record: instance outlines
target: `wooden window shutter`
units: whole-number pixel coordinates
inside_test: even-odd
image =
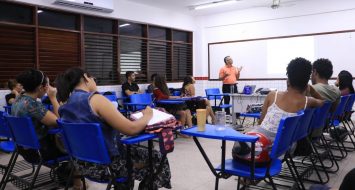
[[[184,78],[185,77],[191,75],[192,77],[192,46],[188,44],[174,44],[173,47],[173,62],[172,66],[173,76],[173,80],[183,80]]]

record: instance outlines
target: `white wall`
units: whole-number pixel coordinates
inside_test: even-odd
[[[240,11],[230,12],[206,16],[202,16],[198,18],[198,25],[201,35],[194,45],[199,47],[194,54],[200,55],[196,57],[195,64],[200,64],[204,66],[203,68],[195,71],[195,75],[200,76],[208,76],[208,43],[214,42],[229,41],[267,37],[282,36],[333,31],[355,29],[355,1],[351,0],[310,0],[306,1],[299,1],[296,5],[288,7],[280,7],[279,9],[263,8],[257,8]],[[238,55],[230,55],[235,57],[235,63],[238,64]]]

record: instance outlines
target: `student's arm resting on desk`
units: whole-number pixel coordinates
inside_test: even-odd
[[[139,92],[131,91],[127,89],[127,90],[124,91],[127,96],[131,96],[130,95],[138,93]]]
[[[90,104],[92,107],[93,111],[103,119],[109,125],[115,129],[126,135],[135,135],[139,133],[144,130],[149,121],[152,117],[152,109],[149,107],[142,111],[143,113],[143,117],[138,120],[134,121],[131,121],[124,117],[114,106],[108,99],[103,96],[99,94],[94,94],[90,100]]]
[[[264,101],[264,103],[262,107],[261,115],[259,120],[258,123],[260,125],[265,117],[265,116],[267,112],[268,107],[271,105],[274,99],[275,95],[275,91],[271,91],[267,96]]]

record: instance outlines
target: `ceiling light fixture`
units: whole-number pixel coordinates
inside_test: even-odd
[[[194,10],[206,9],[207,8],[215,7],[223,5],[231,4],[236,2],[237,1],[241,1],[239,0],[223,0],[219,1],[215,1],[208,3],[198,5],[194,6],[193,7]]]
[[[120,28],[123,27],[131,25],[128,23],[124,24],[119,25]]]

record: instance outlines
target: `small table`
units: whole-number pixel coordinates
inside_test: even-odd
[[[231,128],[227,127],[223,130],[220,131],[216,130],[218,126],[207,124],[206,125],[205,131],[202,132],[198,131],[196,126],[181,131],[181,133],[186,135],[193,136],[193,139],[198,148],[206,162],[211,171],[216,178],[215,189],[218,189],[218,178],[224,178],[226,179],[230,177],[230,175],[225,173],[225,155],[226,141],[252,142],[251,147],[252,148],[251,155],[253,159],[255,152],[255,143],[259,137],[257,136],[246,135],[235,130]],[[204,138],[220,140],[222,141],[221,164],[221,169],[217,174],[217,171],[213,166],[204,150],[199,141],[197,137]],[[252,171],[254,166],[251,166]]]

